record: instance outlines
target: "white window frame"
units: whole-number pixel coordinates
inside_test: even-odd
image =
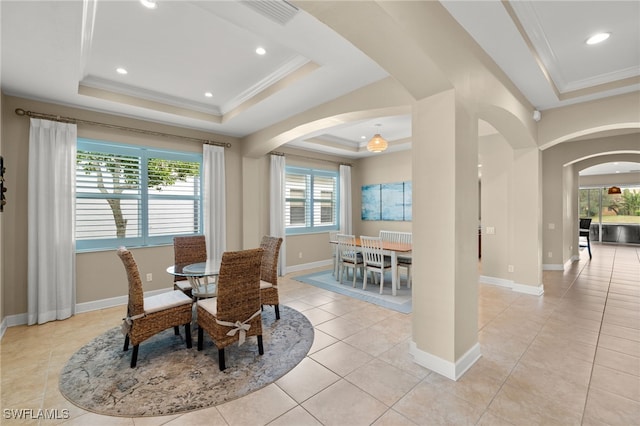
[[[285,222],[290,216],[290,202],[297,201],[304,201],[305,205],[305,226],[296,226],[285,223],[287,235],[294,235],[326,232],[334,230],[339,230],[340,208],[339,202],[340,198],[339,192],[340,188],[338,171],[316,169],[291,166],[287,166],[285,173]],[[313,223],[313,213],[319,200],[314,200],[314,182],[316,178],[329,178],[334,179],[333,196],[332,202],[334,206],[333,211],[334,222],[331,224],[326,225]],[[305,175],[305,194],[304,199],[287,196],[290,192],[289,181],[289,175]],[[318,211],[321,213],[321,206]]]
[[[135,157],[139,159],[140,165],[139,194],[117,195],[123,199],[135,199],[139,202],[137,213],[139,225],[139,235],[134,237],[112,238],[80,239],[76,237],[76,252],[86,252],[113,249],[120,246],[135,247],[147,247],[173,244],[173,237],[181,235],[203,234],[203,199],[201,179],[202,175],[202,154],[198,153],[159,149],[155,148],[78,138],[78,152],[91,152]],[[147,163],[149,158],[157,158],[190,162],[195,162],[199,164],[200,175],[196,179],[193,195],[180,195],[160,196],[149,193]],[[189,227],[193,227],[193,232],[176,234],[150,235],[149,222],[149,199],[178,200],[194,201],[197,206],[197,211],[189,221]],[[76,190],[76,199],[92,199],[97,200],[114,198],[113,194],[88,193]],[[76,222],[78,219],[78,206],[76,206]],[[77,178],[77,186],[81,184]],[[77,170],[77,174],[82,173]]]

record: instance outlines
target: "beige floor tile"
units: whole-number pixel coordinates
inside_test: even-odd
[[[379,400],[388,406],[392,406],[394,404],[410,390],[420,382],[421,380],[387,363],[377,359],[373,359],[346,376],[345,379]],[[370,380],[373,376],[377,380]]]
[[[481,358],[478,362],[471,367],[461,378],[456,381],[451,380],[435,373],[430,375],[424,379],[424,382],[434,386],[438,390],[449,393],[466,401],[476,406],[486,408],[499,390],[507,376],[509,372],[504,372],[499,366],[488,360]]]
[[[476,425],[477,426],[516,426],[516,423],[509,422],[498,417],[491,413],[487,411],[482,416]]]
[[[215,406],[210,408],[190,412],[177,416],[165,416],[148,418],[151,420],[161,420],[166,419],[164,423],[160,423],[160,425],[173,426],[206,426],[210,425],[215,426],[225,426],[228,424],[224,419]],[[133,418],[135,426],[139,426],[137,422],[139,418]],[[142,426],[146,426],[143,422]],[[151,426],[154,423],[150,423]]]
[[[340,376],[310,358],[305,358],[297,366],[284,376],[275,382],[278,386],[290,396],[299,403],[303,402],[332,384],[340,380]]]
[[[594,364],[590,388],[606,391],[640,403],[640,380],[637,375],[633,375],[596,364]]]
[[[88,425],[99,426],[134,426],[134,422],[132,418],[116,417],[107,416],[91,413],[87,413],[71,419],[69,421],[62,423],[66,426],[84,426]]]
[[[506,381],[506,385],[515,387],[530,395],[530,397],[541,399],[545,398],[554,401],[562,401],[562,407],[578,414],[582,413],[587,395],[588,386],[584,385],[578,385],[565,379],[559,375],[550,374],[546,369],[520,364],[514,368],[512,373]]]
[[[323,424],[329,426],[334,425],[338,426],[351,425],[355,426],[360,425],[370,425],[382,415],[388,408],[388,407],[354,385],[344,380],[341,380],[331,386],[302,404],[303,407]]]
[[[584,413],[583,425],[599,425],[603,424],[607,425],[626,426],[638,424],[638,419],[640,419],[640,404],[638,403],[608,392],[596,389],[590,389]]]
[[[264,425],[275,419],[290,410],[298,404],[281,389],[274,384],[271,384],[242,398],[237,399],[220,405],[216,407],[224,419],[230,426],[239,425],[245,426]]]
[[[599,339],[598,346],[620,352],[637,357],[640,357],[640,342],[619,337],[602,334]]]
[[[413,357],[409,352],[409,340],[407,339],[385,352],[379,355],[378,359],[382,360],[415,377],[422,379],[432,373],[431,371],[421,366],[414,362]]]
[[[415,426],[416,424],[404,416],[395,411],[391,409],[388,410],[379,418],[373,423],[373,426]]]
[[[269,424],[269,426],[289,426],[293,425],[298,426],[321,426],[322,424],[308,412],[300,406],[296,406],[291,410],[279,417]]]
[[[582,413],[578,414],[564,408],[562,401],[555,402],[542,398],[533,396],[521,388],[505,384],[498,393],[490,405],[488,411],[497,417],[518,425],[579,425],[582,417]]]
[[[638,357],[629,355],[602,347],[598,347],[596,354],[595,363],[602,366],[621,371],[625,373],[637,376],[640,376],[640,358]]]
[[[343,317],[338,317],[319,324],[316,328],[338,339],[343,339],[352,335],[356,333],[364,328],[364,326],[348,320]]]
[[[339,340],[317,329],[314,329],[314,340],[312,345],[308,353],[308,355],[312,354],[333,344],[339,341]]]
[[[337,317],[335,315],[319,308],[312,308],[302,312],[307,318],[314,327],[325,322]]]
[[[484,411],[484,407],[474,405],[452,394],[441,392],[437,385],[424,381],[415,387],[392,408],[398,412],[417,424],[424,425],[440,425],[449,424],[453,425],[466,424],[475,424],[480,418]]]
[[[311,358],[340,376],[343,377],[364,364],[370,361],[372,357],[364,352],[352,346],[340,341],[311,355]]]
[[[602,325],[601,336],[605,335],[609,336],[613,336],[622,338],[636,342],[640,342],[640,330],[633,328],[626,327],[610,324],[604,323]]]
[[[167,425],[176,426],[180,423],[170,423],[173,421],[178,419],[182,415],[169,415],[171,416],[149,417],[140,417],[132,418],[134,426],[156,426]],[[206,415],[200,413],[208,413],[216,408],[206,410],[201,410],[197,412],[188,413],[183,416],[190,416],[192,420],[188,423],[195,426],[199,423],[192,417],[197,414],[203,417]],[[225,423],[216,423],[216,419],[213,415],[208,415],[210,419],[207,425],[225,425]],[[217,413],[218,418],[222,419],[219,413]]]

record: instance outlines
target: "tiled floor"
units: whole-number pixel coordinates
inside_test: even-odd
[[[71,405],[58,391],[58,374],[67,360],[81,345],[120,322],[123,306],[79,315],[70,319],[31,327],[21,326],[8,329],[1,343],[1,424],[20,424],[7,418],[5,409],[17,408],[70,409],[71,419],[63,421],[69,425],[320,425],[433,425],[444,424],[513,425],[640,425],[640,247],[595,245],[591,262],[585,254],[566,271],[544,272],[545,295],[541,297],[518,294],[501,287],[479,285],[479,336],[483,357],[456,383],[413,363],[408,353],[411,330],[411,317],[296,282],[288,275],[280,283],[281,302],[305,313],[315,327],[315,341],[307,357],[298,366],[275,383],[245,397],[222,405],[181,415],[150,418],[123,418],[94,415]],[[63,423],[43,420],[40,424]]]

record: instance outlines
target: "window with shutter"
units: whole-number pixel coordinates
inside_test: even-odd
[[[200,175],[202,160],[201,154],[172,151],[80,139],[78,143],[76,170],[76,250],[85,251],[114,248],[121,245],[132,246],[147,246],[171,244],[175,235],[202,234],[201,194]]]
[[[286,179],[285,188],[286,192],[285,219],[287,234],[295,234],[315,232],[324,232],[338,229],[338,198],[338,172],[289,166],[286,170]]]

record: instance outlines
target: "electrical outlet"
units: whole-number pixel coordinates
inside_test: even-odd
[[[300,259],[302,259],[302,252],[299,252],[298,257]]]
[[[548,254],[548,258],[552,258],[553,256],[551,251],[549,251]]]
[[[147,282],[151,282],[152,280],[152,273],[147,273],[146,276],[146,280]]]
[[[554,230],[555,228],[555,224],[553,223],[549,223],[548,225],[548,229],[550,230]]]
[[[513,273],[514,271],[514,266],[512,265],[508,265],[508,272]]]
[[[491,235],[495,234],[495,227],[488,227],[490,226],[486,227],[486,234]]]

